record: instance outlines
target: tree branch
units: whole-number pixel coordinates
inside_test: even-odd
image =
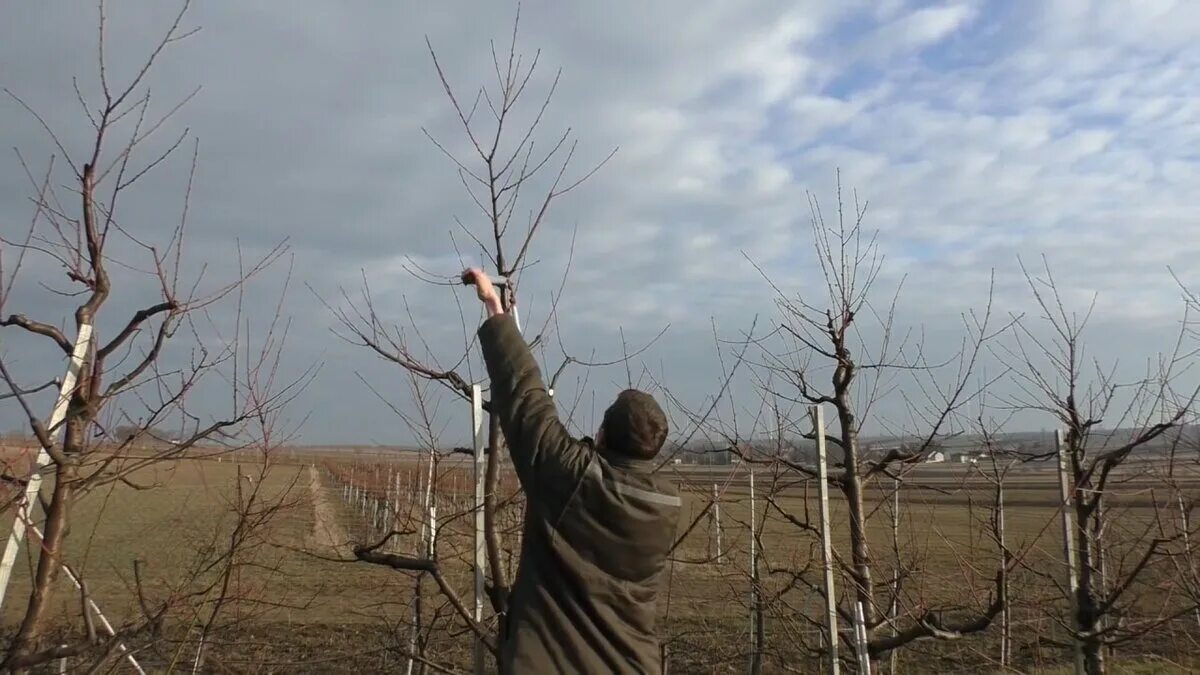
[[[172,311],[178,309],[178,304],[173,301],[166,301],[136,312],[122,331],[107,344],[98,350],[98,358],[102,360],[114,351],[127,339],[134,333],[145,320],[159,313],[166,311]]]
[[[423,558],[416,558],[380,552],[370,547],[359,546],[354,548],[354,555],[358,560],[397,569],[429,573],[458,614],[465,620],[470,628],[493,654],[497,653],[495,641],[473,618],[461,599],[444,577],[436,560]]]
[[[31,320],[21,314],[12,314],[5,319],[0,320],[0,326],[18,326],[30,332],[48,337],[56,342],[56,343],[64,353],[70,355],[73,349],[73,345],[58,328],[51,325]]]
[[[992,621],[1004,608],[1003,596],[999,591],[1003,582],[1003,575],[999,572],[996,577],[997,594],[983,614],[958,624],[949,624],[944,622],[938,612],[930,611],[918,620],[916,624],[891,636],[882,637],[871,641],[868,645],[869,654],[874,659],[890,651],[920,639],[931,638],[943,640],[956,640],[970,634],[981,632],[987,629]]]

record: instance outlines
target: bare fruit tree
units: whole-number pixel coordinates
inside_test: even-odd
[[[196,32],[183,27],[189,3],[185,2],[141,64],[123,79],[107,65],[105,7],[100,3],[98,66],[94,88],[75,86],[87,139],[78,144],[38,113],[37,104],[7,90],[7,97],[39,123],[55,151],[43,171],[36,171],[19,151],[17,157],[30,182],[32,215],[25,235],[3,241],[0,280],[0,326],[43,339],[36,385],[71,363],[69,382],[59,398],[61,415],[53,424],[43,419],[45,401],[12,365],[12,354],[0,355],[0,373],[28,424],[45,466],[36,466],[31,452],[13,459],[4,476],[18,486],[6,513],[16,513],[15,534],[29,533],[34,550],[31,589],[0,666],[16,672],[65,656],[102,660],[127,649],[123,642],[161,630],[166,615],[200,595],[181,578],[177,593],[159,601],[146,590],[139,599],[144,614],[98,635],[85,581],[72,572],[67,544],[74,508],[85,496],[107,487],[155,488],[144,471],[162,462],[250,450],[260,454],[270,443],[277,410],[302,387],[305,378],[284,383],[279,368],[285,326],[269,316],[260,348],[249,343],[250,318],[242,314],[245,283],[281,258],[281,245],[242,263],[230,281],[212,285],[186,256],[187,228],[198,149],[187,130],[165,138],[171,120],[191,96],[162,109],[152,103],[148,79],[162,52]],[[148,213],[132,189],[152,173],[179,160],[186,162],[175,213]],[[54,598],[63,589],[56,581],[64,571],[81,585],[81,626],[67,645],[45,643],[55,627]],[[46,297],[26,308],[37,314],[69,302],[74,310],[62,316],[31,316],[11,308],[14,287],[28,272],[41,273],[56,266],[64,277],[41,285]],[[233,500],[237,530],[247,537],[281,505],[241,486]],[[220,536],[193,581],[204,584],[239,565],[241,545],[250,540]],[[146,217],[174,223],[148,235],[129,225]],[[218,623],[220,602],[201,611],[206,631]],[[223,325],[216,317],[218,308],[235,319]],[[48,494],[34,490],[44,476],[50,484]],[[217,596],[234,603],[229,584]],[[195,405],[196,400],[221,401],[220,405]],[[25,489],[33,491],[31,503],[21,497]]]
[[[1005,563],[979,577],[964,602],[939,599],[920,578],[920,555],[900,552],[901,496],[911,471],[937,450],[939,441],[962,432],[967,427],[965,409],[989,383],[976,380],[974,372],[987,343],[995,337],[989,294],[984,312],[963,314],[964,334],[955,352],[942,361],[932,362],[924,343],[910,332],[898,334],[895,315],[900,290],[880,304],[874,289],[885,261],[874,235],[864,229],[866,204],[844,202],[839,179],[836,222],[828,222],[815,196],[808,198],[815,252],[827,294],[819,299],[812,294],[793,295],[776,287],[780,321],[773,334],[780,341],[757,340],[756,378],[779,410],[815,405],[829,406],[833,413],[829,429],[815,429],[805,416],[786,415],[776,426],[812,443],[820,433],[830,448],[829,484],[845,505],[832,530],[846,533],[848,551],[833,550],[841,580],[838,601],[843,657],[855,655],[856,609],[860,606],[867,653],[872,661],[921,639],[954,639],[986,629],[1003,608],[1002,580]],[[771,573],[789,580],[784,586],[824,594],[818,566],[792,567],[781,554]],[[818,478],[810,456],[778,452],[759,455],[757,461],[781,465],[808,481]],[[806,535],[819,536],[820,524],[807,509],[797,514],[775,504],[772,511]],[[868,422],[904,442],[882,449],[864,447],[860,431]],[[899,392],[907,420],[889,419],[878,412],[884,395]],[[873,541],[871,520],[887,517],[891,541]],[[805,626],[821,626],[824,622],[817,615],[800,622]]]
[[[572,171],[577,144],[569,128],[543,142],[543,124],[562,73],[555,73],[543,95],[524,106],[538,80],[540,51],[527,60],[517,49],[519,11],[506,54],[491,48],[495,79],[465,98],[454,88],[431,43],[428,48],[436,73],[467,141],[467,155],[456,154],[449,145],[425,131],[430,141],[446,156],[470,199],[472,218],[455,220],[458,230],[472,241],[472,251],[464,251],[454,244],[461,261],[459,269],[431,271],[410,260],[408,270],[416,280],[436,286],[451,287],[462,284],[457,274],[482,257],[492,275],[503,280],[502,301],[506,312],[517,308],[517,291],[522,272],[528,267],[534,238],[549,223],[552,205],[595,173],[612,154],[581,172]],[[340,325],[338,332],[344,338],[417,377],[444,385],[451,395],[469,404],[462,409],[465,418],[472,398],[472,341],[467,335],[462,350],[449,356],[430,348],[411,313],[404,329],[380,313],[365,281],[356,299],[343,292],[341,307],[331,308]],[[459,615],[477,631],[487,631],[486,643],[494,652],[498,632],[502,632],[510,583],[504,560],[503,528],[497,521],[499,513],[515,498],[498,490],[502,471],[503,438],[497,417],[489,415],[486,449],[486,476],[484,508],[488,596],[495,622],[476,626],[462,602],[455,602]],[[408,560],[378,551],[383,542],[356,548],[359,559],[394,567],[431,573],[449,597],[454,597],[436,560]],[[557,295],[531,346],[541,347],[556,313]],[[568,356],[564,349],[564,362],[554,379],[570,364],[589,364]],[[490,404],[484,400],[483,409],[490,412]],[[464,333],[469,321],[463,316]]]
[[[1181,439],[1180,428],[1192,418],[1199,389],[1187,385],[1185,375],[1197,351],[1189,345],[1191,323],[1186,312],[1172,349],[1149,361],[1145,373],[1127,380],[1117,377],[1117,363],[1105,364],[1088,355],[1085,336],[1094,303],[1081,313],[1069,309],[1047,262],[1038,276],[1022,267],[1038,313],[1037,322],[1024,318],[1016,323],[1011,339],[995,351],[1012,366],[1018,391],[1004,403],[1011,409],[1037,411],[1052,417],[1061,430],[1057,451],[1026,459],[1057,458],[1066,488],[1069,532],[1064,574],[1049,575],[1067,609],[1054,615],[1087,673],[1105,672],[1104,654],[1119,645],[1144,636],[1198,610],[1195,594],[1178,592],[1187,577],[1175,577],[1177,561],[1191,555],[1188,542],[1196,535],[1183,510],[1183,521],[1172,517],[1180,488],[1176,450]]]

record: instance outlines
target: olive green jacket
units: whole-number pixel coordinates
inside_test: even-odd
[[[674,484],[653,471],[653,461],[622,458],[618,450],[597,449],[589,439],[573,439],[559,419],[535,361],[511,317],[502,313],[483,322],[478,334],[490,378],[492,413],[498,414],[527,503],[519,568],[510,597],[505,633],[501,638],[501,672],[511,673],[660,673],[661,659],[655,630],[657,591],[678,522],[681,502]]]

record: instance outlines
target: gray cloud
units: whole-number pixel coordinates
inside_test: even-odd
[[[835,169],[871,203],[867,225],[879,228],[888,264],[880,279],[882,298],[905,277],[905,323],[927,327],[933,349],[952,350],[961,311],[981,305],[994,267],[1000,313],[1031,309],[1015,258],[1048,254],[1073,300],[1085,306],[1098,291],[1096,348],[1100,354],[1123,354],[1128,344],[1158,345],[1180,310],[1167,265],[1184,272],[1200,250],[1194,203],[1200,112],[1195,10],[1183,2],[1161,12],[1107,7],[1074,15],[1069,3],[1022,3],[1003,10],[979,3],[949,3],[922,8],[903,3],[767,2],[749,8],[689,3],[575,5],[534,1],[524,5],[519,45],[528,56],[541,47],[540,92],[560,66],[564,75],[546,120],[543,145],[568,126],[576,131],[580,171],[620,145],[616,157],[586,185],[562,199],[535,244],[522,298],[530,325],[540,327],[578,227],[570,280],[560,307],[562,338],[574,356],[610,359],[621,352],[617,326],[635,346],[671,323],[669,335],[642,360],[694,405],[717,383],[710,318],[727,338],[772,315],[772,295],[745,254],[789,290],[812,294],[818,285],[807,225],[809,188],[831,211]],[[460,355],[463,325],[450,290],[423,285],[403,270],[408,257],[447,276],[461,265],[450,235],[470,261],[479,257],[452,218],[482,227],[450,164],[420,131],[424,127],[458,153],[469,151],[437,80],[423,40],[428,34],[454,87],[466,98],[491,75],[489,40],[508,40],[512,8],[503,3],[465,6],[367,2],[299,10],[291,3],[201,3],[186,20],[202,32],[169,50],[151,80],[158,111],[202,85],[200,93],[161,132],[160,146],[187,127],[201,142],[192,213],[190,254],[215,280],[232,276],[235,237],[251,257],[287,238],[295,255],[289,363],[297,370],[317,360],[325,365],[293,416],[312,410],[303,437],[310,442],[404,441],[408,435],[354,374],[406,402],[403,378],[329,333],[333,321],[302,283],[328,299],[368,278],[382,314],[403,324],[409,307],[444,364]],[[20,27],[0,44],[0,82],[37,108],[76,152],[88,132],[70,86],[75,74],[94,96],[95,12],[46,2],[7,7],[5,24]],[[131,231],[162,238],[177,214],[187,168],[182,156],[138,188],[126,210]],[[169,5],[110,8],[110,72],[128,74],[172,13]],[[10,100],[0,105],[3,138],[42,168],[52,149],[34,121]],[[14,157],[0,161],[0,224],[8,236],[28,221],[28,185]],[[6,311],[58,312],[65,306],[32,283],[55,272],[33,267]],[[59,369],[33,342],[5,334],[4,349],[31,379]],[[626,375],[621,367],[592,373],[589,385],[602,401]],[[281,272],[255,286],[254,308],[270,308]],[[442,409],[450,438],[464,431],[447,400]],[[112,321],[118,323],[139,297],[114,300]],[[561,359],[554,339],[544,357],[552,370]],[[479,316],[462,292],[468,331]],[[739,399],[749,405],[752,381],[739,383]]]

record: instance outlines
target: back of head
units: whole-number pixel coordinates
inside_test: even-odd
[[[653,397],[645,392],[629,389],[620,393],[612,405],[606,410],[602,424],[603,444],[608,449],[639,459],[650,459],[657,455],[665,441],[668,430],[667,418]]]

